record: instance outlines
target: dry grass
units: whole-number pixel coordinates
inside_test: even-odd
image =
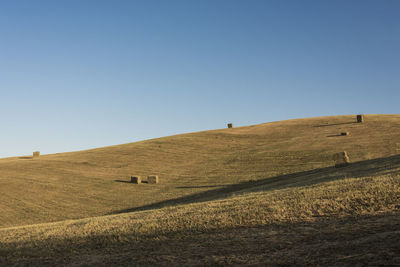
[[[251,180],[260,180],[308,170],[333,166],[332,156],[341,151],[347,151],[354,162],[398,154],[396,144],[400,142],[400,115],[367,115],[365,123],[360,124],[355,122],[354,115],[283,121],[230,129],[225,129],[173,136],[140,142],[85,151],[41,156],[34,160],[23,158],[0,159],[0,213],[0,227],[5,227],[88,217],[98,216],[141,207],[216,189],[222,189],[231,184],[238,184]],[[162,182],[156,187],[145,184],[135,185],[128,183],[133,174],[146,176],[152,174],[162,176]],[[351,131],[352,135],[345,138],[338,137],[337,132]]]
[[[31,157],[0,159],[0,265],[77,265],[92,266],[127,265],[290,265],[352,265],[356,264],[389,265],[400,264],[400,156],[398,151],[400,123],[400,115],[367,115],[364,124],[356,123],[353,115],[295,120],[167,137],[135,143],[79,152],[41,156],[33,161]],[[159,185],[129,183],[132,174],[146,176],[153,174],[163,178]],[[333,155],[346,150],[351,157],[351,164],[342,168],[334,168]],[[352,135],[344,138],[336,133],[351,131]]]
[[[391,246],[400,244],[400,230],[394,230],[400,221],[400,175],[386,175],[377,177],[351,178],[309,186],[303,186],[271,191],[249,192],[222,200],[166,208],[155,210],[79,220],[4,229],[0,230],[1,254],[4,263],[32,263],[43,264],[47,261],[56,262],[100,265],[106,262],[125,265],[136,261],[145,264],[205,264],[216,263],[205,255],[229,258],[230,264],[246,264],[265,262],[290,264],[293,258],[277,258],[280,253],[270,254],[279,242],[281,250],[289,251],[294,245],[292,240],[303,240],[300,249],[298,245],[292,256],[304,264],[333,263],[340,257],[351,256],[355,253],[362,253],[363,258],[368,251],[367,258],[378,263],[394,263],[397,250]],[[336,237],[336,243],[332,243],[333,234],[339,235],[349,235],[363,244],[361,247],[353,246],[351,251],[337,251],[318,259],[310,256],[301,258],[311,246],[318,253],[326,253],[322,245],[340,248],[343,245],[349,246],[342,240]],[[206,241],[208,254],[204,254],[196,260],[184,257],[195,253],[196,246],[204,246]],[[375,238],[380,242],[389,236],[398,240],[394,243],[386,243],[382,248],[368,242]],[[362,228],[367,232],[350,233],[350,229]],[[155,258],[142,256],[157,254],[159,259]],[[257,261],[251,254],[258,250]],[[381,258],[381,253],[385,253],[391,257]],[[326,237],[321,236],[319,231],[326,231]],[[364,222],[373,222],[369,227]],[[271,244],[265,243],[280,238]],[[264,247],[264,251],[259,251],[259,246]],[[323,240],[312,240],[313,236]],[[244,246],[240,253],[236,252]],[[174,256],[168,260],[168,255]],[[271,256],[269,260],[262,259]]]

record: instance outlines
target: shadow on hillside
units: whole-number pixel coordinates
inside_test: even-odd
[[[313,127],[321,127],[336,126],[340,125],[353,124],[357,124],[357,122],[353,121],[355,122],[345,122],[341,123],[327,124],[313,125]]]
[[[21,156],[23,157],[18,157],[18,159],[33,159],[33,157],[31,156]]]
[[[77,232],[72,234],[65,234],[62,238],[34,236],[29,242],[15,238],[15,231],[7,230],[12,238],[1,246],[0,255],[0,266],[131,266],[133,261],[139,266],[212,266],[228,265],[227,260],[217,265],[214,256],[222,259],[239,256],[237,261],[230,261],[229,265],[240,265],[244,259],[254,259],[251,266],[286,266],[398,266],[398,252],[400,245],[399,214],[381,213],[373,215],[369,214],[339,217],[334,215],[326,218],[316,218],[312,221],[304,220],[273,223],[266,223],[262,225],[222,226],[215,228],[206,226],[200,230],[183,230],[178,227],[162,233],[156,230],[144,231],[138,230],[135,226],[119,234],[122,238],[115,239],[116,231],[95,230],[86,235],[81,235]],[[99,220],[99,226],[112,224],[113,220],[107,221]],[[53,230],[42,227],[41,231],[47,235]],[[82,225],[79,231],[86,230]],[[189,258],[188,255],[197,255]],[[150,257],[143,255],[155,255]]]
[[[129,183],[134,185],[135,183],[130,182],[132,181],[122,180],[114,180],[115,182],[124,183]],[[142,179],[141,183],[148,183],[148,181],[143,181]]]
[[[201,202],[222,199],[228,197],[234,193],[239,193],[244,190],[253,192],[262,191],[269,191],[286,188],[314,185],[325,182],[350,178],[355,178],[378,175],[395,174],[400,172],[400,154],[388,157],[368,160],[351,163],[347,166],[338,168],[333,166],[289,174],[236,184],[226,185],[222,188],[197,193],[190,195],[138,207],[120,210],[110,214],[116,214],[136,211],[140,211],[153,209],[180,204],[187,204],[197,202]],[[189,188],[191,187],[181,187],[184,188]]]
[[[344,135],[340,134],[337,134],[333,135],[329,135],[326,137],[342,137],[340,136],[347,137]]]
[[[115,182],[124,183],[132,183],[130,181],[124,180],[114,180]]]
[[[226,186],[226,184],[224,185],[213,185],[197,186],[187,186],[175,187],[178,189],[186,189],[201,188],[215,188],[219,187]]]

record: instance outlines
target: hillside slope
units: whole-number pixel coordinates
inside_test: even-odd
[[[5,265],[32,266],[57,265],[86,266],[160,266],[251,265],[310,265],[314,266],[395,265],[400,263],[400,156],[384,160],[391,166],[392,174],[387,174],[380,164],[376,164],[375,176],[351,178],[324,177],[331,181],[309,185],[281,183],[281,189],[270,190],[270,185],[256,185],[238,195],[219,200],[177,206],[153,210],[77,220],[0,229],[0,264]],[[351,165],[340,172],[349,174],[360,166]],[[298,177],[307,180],[309,175]]]
[[[335,153],[346,150],[349,154],[352,162],[364,162],[368,160],[389,157],[400,153],[400,115],[367,115],[365,124],[355,123],[355,116],[345,116],[325,117],[274,122],[252,126],[201,132],[167,137],[134,143],[85,151],[41,156],[38,160],[27,157],[0,159],[0,227],[5,227],[89,217],[190,202],[217,199],[271,181],[279,181],[284,175],[319,169],[330,172],[334,163],[332,158]],[[131,175],[142,175],[158,174],[162,182],[158,185],[134,185],[127,182]],[[340,132],[349,131],[350,136],[340,136]]]

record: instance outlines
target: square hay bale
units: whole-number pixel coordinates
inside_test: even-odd
[[[149,184],[157,184],[159,183],[159,179],[158,175],[149,175],[147,179]]]
[[[37,151],[33,152],[33,158],[39,157],[40,155],[40,151]]]
[[[131,176],[131,183],[137,184],[141,184],[142,182],[141,176]]]
[[[346,151],[344,151],[339,153],[334,156],[335,163],[335,167],[343,167],[349,165],[350,162],[349,157]]]
[[[228,128],[233,128],[233,123],[229,123],[227,124]]]
[[[364,120],[364,116],[362,115],[357,115],[357,123],[363,123]]]
[[[351,134],[348,132],[341,132],[342,137],[343,136],[347,136]]]

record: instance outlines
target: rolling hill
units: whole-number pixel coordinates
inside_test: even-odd
[[[252,126],[192,133],[85,151],[41,156],[40,158],[20,157],[0,159],[0,264],[41,265],[51,264],[118,265],[142,265],[279,264],[305,264],[322,265],[363,263],[382,264],[399,264],[400,216],[400,115],[367,115],[365,123],[356,123],[354,115],[280,121]],[[128,183],[130,175],[142,175],[158,174],[161,181],[158,185]],[[352,164],[342,168],[334,168],[334,154],[347,150]],[[341,136],[340,132],[349,132],[349,136]]]

